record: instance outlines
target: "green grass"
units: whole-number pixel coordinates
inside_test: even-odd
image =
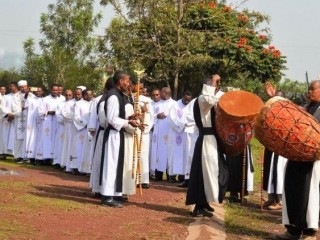
[[[9,239],[17,239],[17,232],[21,238],[22,235],[23,237],[23,239],[32,239],[33,234],[34,236],[35,231],[30,225],[18,223],[17,221],[12,220],[0,219],[0,239],[4,240]]]

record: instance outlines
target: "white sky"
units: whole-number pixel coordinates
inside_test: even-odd
[[[320,73],[320,45],[319,41],[320,37],[320,23],[317,10],[320,9],[320,0],[307,0],[303,1],[293,0],[249,0],[243,5],[251,10],[255,10],[266,14],[271,17],[270,27],[273,39],[272,44],[276,46],[287,58],[287,64],[288,70],[284,73],[291,79],[305,81],[305,72],[308,71],[309,79],[316,79]],[[56,1],[53,0],[0,0],[0,68],[18,67],[23,64],[23,42],[29,37],[34,37],[36,44],[40,37],[39,28],[40,14],[47,11],[48,4]],[[106,26],[114,14],[112,8],[103,8],[96,2],[96,9],[102,11],[104,18],[96,34],[102,35]],[[228,2],[235,2],[231,0]]]

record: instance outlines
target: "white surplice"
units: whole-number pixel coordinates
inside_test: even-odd
[[[101,158],[102,154],[103,140],[104,132],[107,127],[106,113],[105,112],[104,107],[105,103],[106,102],[102,101],[97,108],[99,127],[99,128],[96,134],[96,140],[94,146],[94,153],[92,162],[92,166],[90,178],[90,187],[94,193],[99,193],[101,185],[100,184],[100,178]],[[101,100],[97,101],[98,102]]]
[[[41,131],[37,137],[36,159],[39,160],[54,159],[54,147],[55,139],[57,128],[57,119],[56,115],[48,115],[48,111],[55,111],[56,113],[60,100],[56,97],[54,97],[50,94],[42,99],[38,107],[38,115],[40,119],[41,124],[40,125],[40,131]]]
[[[54,150],[53,165],[58,164],[61,166],[62,158],[62,153],[64,142],[65,127],[64,122],[64,118],[61,112],[63,107],[66,102],[60,95],[59,101],[60,99],[56,112],[57,124],[57,128],[55,137],[54,146]]]
[[[97,101],[93,100],[89,102],[89,118],[88,123],[86,128],[87,130],[84,146],[82,154],[82,161],[79,170],[79,172],[86,173],[91,173],[91,169],[93,153],[94,141],[95,137],[90,134],[89,130],[94,130],[96,133],[98,124],[97,115],[97,111],[96,107]]]
[[[186,125],[184,130],[185,134],[184,151],[184,158],[183,169],[185,178],[187,181],[190,177],[190,173],[192,160],[196,141],[199,135],[199,131],[195,123],[194,116],[194,111],[193,109],[196,98],[189,102],[189,103],[186,108],[183,109],[184,115],[186,118]]]
[[[104,147],[105,149],[104,162],[102,175],[101,194],[105,196],[121,196],[123,192],[116,192],[116,178],[117,176],[116,171],[118,163],[119,152],[120,146],[120,135],[119,131],[128,125],[128,120],[119,117],[119,107],[120,103],[116,95],[111,95],[107,101],[107,111],[106,115],[108,124],[110,124],[114,129],[110,130],[109,136]]]
[[[153,138],[157,137],[157,143],[156,158],[155,167],[158,171],[165,172],[167,168],[168,164],[168,154],[169,134],[169,130],[170,124],[168,116],[169,114],[170,109],[175,102],[176,101],[171,98],[167,100],[160,100],[159,108],[159,113],[163,113],[166,117],[163,119],[159,119],[157,120],[158,128],[158,136],[153,135]]]
[[[184,155],[184,144],[186,136],[184,130],[186,123],[186,118],[184,114],[183,110],[187,105],[183,104],[182,99],[181,99],[174,103],[170,109],[168,118],[170,123],[169,127],[169,131],[168,136],[169,134],[168,155],[168,172],[170,176],[177,175],[183,175],[184,173],[183,169]]]
[[[72,135],[73,135],[75,131],[75,127],[73,123],[74,115],[74,106],[77,100],[73,99],[68,101],[67,100],[64,104],[63,103],[61,108],[61,112],[60,112],[63,117],[64,131],[62,152],[61,153],[61,164],[60,162],[61,167],[66,167],[66,171],[71,171],[70,164],[71,147],[72,139]]]
[[[14,94],[10,93],[9,94],[2,96],[2,99],[0,107],[1,114],[2,116],[0,120],[1,135],[0,154],[8,154],[13,155],[14,143],[15,130],[14,127],[14,121],[8,121],[6,117],[5,117],[8,113],[12,113],[12,103],[13,95]],[[10,132],[12,136],[10,139]]]
[[[90,108],[90,103],[82,99],[78,101],[77,101],[74,106],[74,117],[73,121],[75,128],[75,130],[72,136],[71,145],[70,168],[75,169],[80,169],[82,164],[83,159],[82,159],[85,140],[88,133],[87,130],[87,125],[89,120]]]

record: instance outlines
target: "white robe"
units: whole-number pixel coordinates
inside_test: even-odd
[[[93,153],[93,149],[95,141],[94,142],[95,137],[90,134],[89,130],[94,130],[96,133],[98,125],[97,116],[97,111],[96,107],[97,103],[94,99],[89,104],[89,118],[88,123],[86,128],[87,130],[84,146],[82,154],[82,162],[79,169],[79,172],[86,173],[91,173],[91,169]]]
[[[104,131],[107,127],[106,114],[104,110],[105,101],[104,103],[104,101],[99,104],[98,115],[99,129],[96,134],[97,134],[95,145],[93,158],[92,162],[92,166],[90,178],[90,183],[89,187],[91,188],[93,193],[99,193],[101,185],[100,184],[100,173],[101,161],[103,142]]]
[[[62,153],[64,142],[65,127],[64,123],[64,119],[62,113],[61,113],[63,106],[66,102],[65,99],[64,101],[60,101],[57,107],[56,113],[57,123],[57,127],[54,144],[54,152],[53,165],[57,164],[61,165],[62,159]]]
[[[202,152],[202,168],[204,183],[204,188],[207,202],[218,202],[219,190],[218,178],[219,172],[218,158],[217,143],[216,139],[214,135],[204,135],[203,139]],[[217,104],[218,99],[215,95],[215,88],[207,85],[203,85],[202,95],[199,96],[198,101],[200,108],[201,118],[203,127],[211,127],[211,116],[210,112],[211,108]]]
[[[168,172],[170,176],[177,175],[183,175],[184,173],[183,169],[184,155],[184,143],[186,140],[186,133],[185,135],[184,130],[186,123],[186,117],[184,114],[183,109],[188,105],[184,105],[181,99],[174,104],[173,104],[170,110],[168,117],[170,121],[169,133],[168,156]]]
[[[33,98],[28,98],[25,104],[28,108],[27,125],[26,129],[25,150],[25,157],[29,159],[32,158],[36,158],[37,135],[38,125],[37,126],[38,115],[38,107],[41,101],[42,100],[35,97]]]
[[[84,147],[86,136],[88,134],[87,129],[87,125],[89,120],[89,116],[90,112],[89,111],[90,106],[89,102],[86,101],[82,99],[82,100],[77,101],[74,106],[74,117],[73,121],[75,128],[74,134],[72,136],[70,163],[70,168],[82,170],[81,167],[83,160],[82,155]]]
[[[277,172],[277,177],[276,194],[282,194],[283,192],[284,175],[284,171],[287,161],[287,159],[281,156],[278,157]],[[274,153],[272,153],[270,168],[268,186],[268,193],[271,194],[275,193],[274,189],[273,178],[274,159]]]
[[[70,155],[72,139],[72,135],[75,131],[75,127],[73,123],[74,113],[75,98],[71,100],[67,101],[62,105],[61,114],[63,116],[64,130],[63,144],[61,156],[61,167],[66,167],[66,171],[71,171],[70,164]]]
[[[165,100],[161,100],[159,105],[160,111],[159,109],[159,113],[164,113],[166,117],[163,119],[158,119],[158,128],[157,143],[156,158],[155,167],[158,171],[165,172],[167,168],[168,164],[168,154],[169,132],[170,123],[168,117],[171,106],[175,103],[175,100],[171,99]]]
[[[37,142],[36,159],[39,160],[54,159],[54,147],[55,139],[57,128],[57,115],[48,115],[48,111],[55,111],[56,113],[60,101],[57,97],[53,98],[51,94],[42,99],[39,105],[38,110],[38,115],[41,121],[40,128],[41,132],[39,134],[37,138]]]
[[[123,172],[123,179],[122,192],[123,194],[132,195],[136,193],[136,177],[137,161],[137,157],[135,160],[135,168],[133,170],[133,160],[134,153],[135,149],[133,148],[134,140],[134,128],[130,125],[128,125],[125,129],[124,135],[125,141],[124,159],[125,159],[124,163]],[[129,103],[125,105],[126,119],[133,114],[134,114],[133,105]],[[132,168],[134,173],[134,177],[132,177]],[[136,152],[135,154],[137,154],[137,150]]]
[[[116,192],[116,172],[118,161],[119,152],[120,146],[120,135],[119,131],[124,127],[128,126],[128,120],[123,119],[119,117],[119,102],[117,96],[114,95],[109,97],[107,101],[107,111],[106,115],[108,124],[113,125],[111,126],[117,130],[110,130],[109,136],[104,147],[105,148],[104,163],[103,168],[101,190],[101,194],[105,196],[121,196],[123,192]]]
[[[27,124],[28,108],[22,109],[25,107],[26,101],[25,97],[25,93],[21,93],[20,91],[13,95],[12,104],[12,109],[14,116],[14,137],[10,132],[10,137],[13,136],[14,142],[14,157],[15,159],[20,158],[24,158],[25,156],[25,147],[26,130]],[[27,98],[33,97],[35,96],[31,93],[29,93]]]
[[[190,178],[190,173],[192,160],[196,141],[198,137],[199,133],[199,131],[195,123],[193,110],[194,106],[195,98],[188,104],[186,108],[183,109],[184,114],[186,118],[186,125],[184,130],[185,134],[184,151],[184,158],[183,169],[186,181]]]
[[[158,148],[158,142],[159,126],[159,122],[156,115],[160,113],[160,107],[161,101],[157,101],[159,102],[153,102],[151,103],[154,115],[154,121],[153,130],[151,135],[150,148],[150,172],[153,173],[155,172],[156,167],[156,163],[158,160],[157,156]]]
[[[0,107],[2,118],[1,116],[0,123],[1,134],[0,147],[0,154],[8,154],[13,155],[14,141],[14,137],[15,133],[14,128],[14,121],[8,121],[4,116],[8,114],[8,113],[12,113],[12,104],[13,94],[11,93],[6,95],[2,96],[2,99]],[[13,136],[10,138],[10,132]],[[11,139],[10,143],[8,139]]]

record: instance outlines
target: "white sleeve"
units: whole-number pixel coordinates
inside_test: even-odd
[[[109,124],[115,129],[119,131],[121,130],[121,128],[125,127],[128,125],[129,121],[125,119],[120,118],[119,115],[119,102],[117,96],[114,95],[110,97],[109,98],[107,101],[107,114],[106,119],[107,117],[107,123]]]

